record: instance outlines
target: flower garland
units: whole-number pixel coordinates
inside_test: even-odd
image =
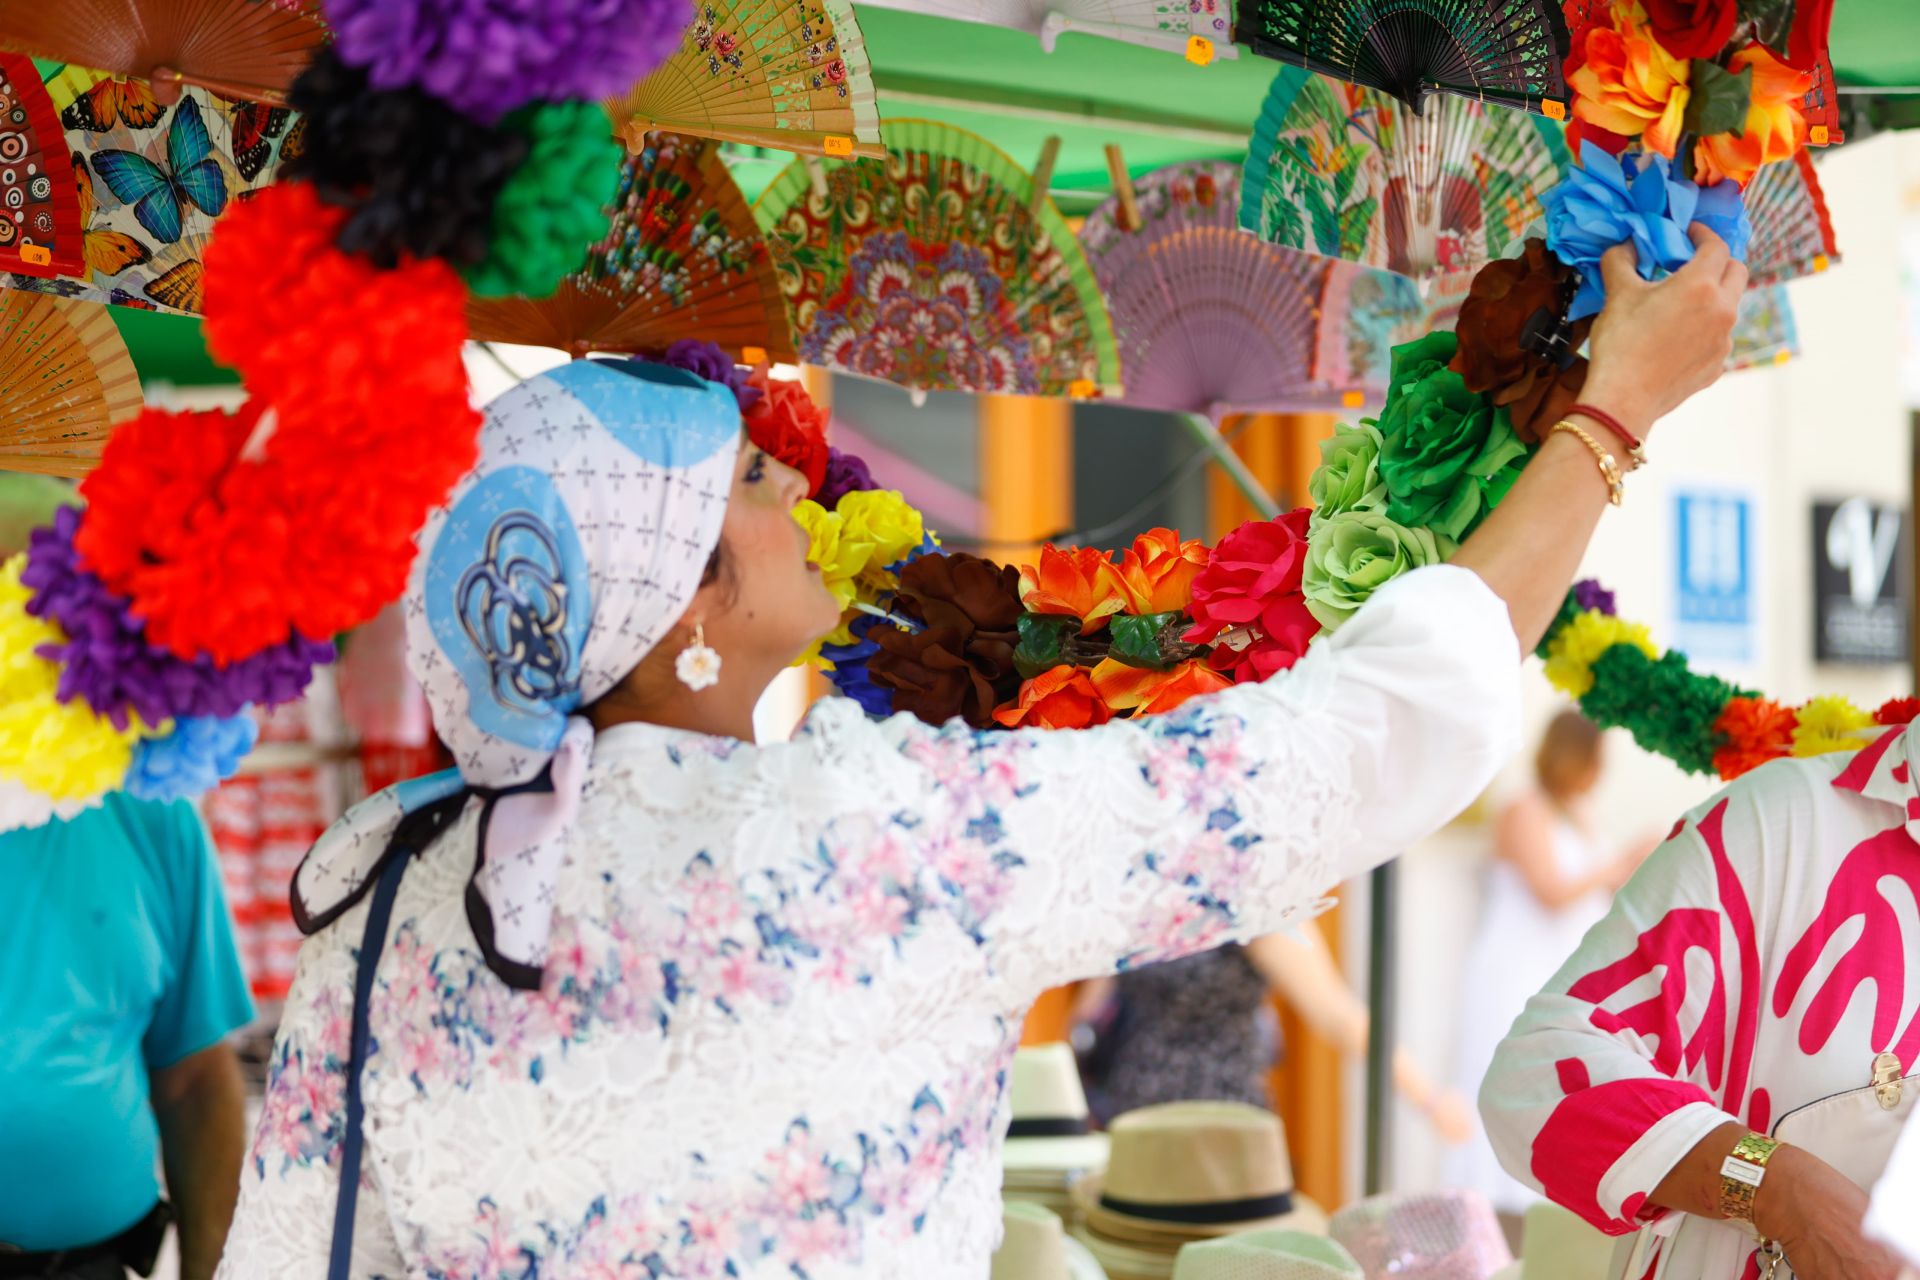
[[[417,527],[473,462],[479,417],[470,403],[462,355],[468,294],[549,293],[604,233],[622,152],[599,102],[652,71],[677,45],[690,14],[683,0],[563,0],[530,6],[483,0],[326,0],[334,40],[296,81],[288,97],[306,120],[306,147],[277,183],[227,212],[203,257],[209,351],[241,374],[250,398],[236,414],[145,412],[117,431],[81,491],[88,504],[34,533],[28,553],[0,566],[0,831],[70,815],[116,788],[155,800],[200,793],[232,773],[254,740],[249,710],[295,699],[334,650],[328,637],[366,620],[403,589]]]

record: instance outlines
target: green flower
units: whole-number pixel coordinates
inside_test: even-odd
[[[498,127],[527,137],[528,156],[507,180],[495,202],[487,257],[463,273],[472,292],[479,297],[524,296],[537,299],[551,294],[568,274],[581,268],[593,245],[607,235],[609,206],[616,195],[622,172],[623,148],[609,133],[604,107],[592,100],[532,104],[507,115]]]
[[[1310,523],[1316,526],[1335,514],[1351,510],[1376,510],[1385,505],[1387,493],[1379,472],[1379,461],[1384,437],[1373,420],[1362,420],[1358,426],[1337,425],[1333,436],[1320,442],[1321,464],[1310,477],[1309,486],[1314,508]]]
[[[1393,351],[1388,400],[1379,423],[1384,439],[1379,469],[1388,491],[1386,513],[1409,527],[1427,527],[1448,538],[1463,539],[1511,487],[1529,452],[1514,432],[1507,411],[1495,408],[1486,396],[1469,391],[1460,375],[1446,368],[1457,346],[1453,332],[1437,331]]]
[[[1338,629],[1381,586],[1415,568],[1440,563],[1452,555],[1457,545],[1427,528],[1409,528],[1395,522],[1380,510],[1341,512],[1310,531],[1308,555],[1303,576],[1303,591],[1309,611],[1329,631]]]

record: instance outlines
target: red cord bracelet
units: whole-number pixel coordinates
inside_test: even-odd
[[[1565,416],[1570,417],[1577,415],[1584,416],[1604,427],[1618,438],[1626,445],[1629,458],[1636,468],[1645,464],[1647,460],[1642,441],[1627,429],[1611,414],[1587,404],[1579,403],[1568,409]]]

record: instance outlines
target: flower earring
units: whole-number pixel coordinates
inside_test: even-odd
[[[697,692],[717,684],[722,663],[721,655],[705,643],[703,624],[696,624],[693,642],[681,651],[676,660],[675,668],[678,679],[691,690]]]

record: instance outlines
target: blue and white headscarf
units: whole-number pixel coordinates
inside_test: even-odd
[[[480,438],[480,461],[423,529],[405,606],[410,667],[428,695],[437,730],[456,758],[458,769],[397,785],[357,806],[330,829],[305,859],[294,881],[294,914],[311,934],[358,902],[387,856],[419,850],[476,796],[488,807],[466,900],[469,916],[490,968],[515,987],[538,986],[566,829],[577,810],[594,736],[577,712],[615,687],[653,650],[689,607],[718,541],[738,453],[741,419],[733,393],[680,370],[637,362],[580,361],[519,384],[488,405]]]

